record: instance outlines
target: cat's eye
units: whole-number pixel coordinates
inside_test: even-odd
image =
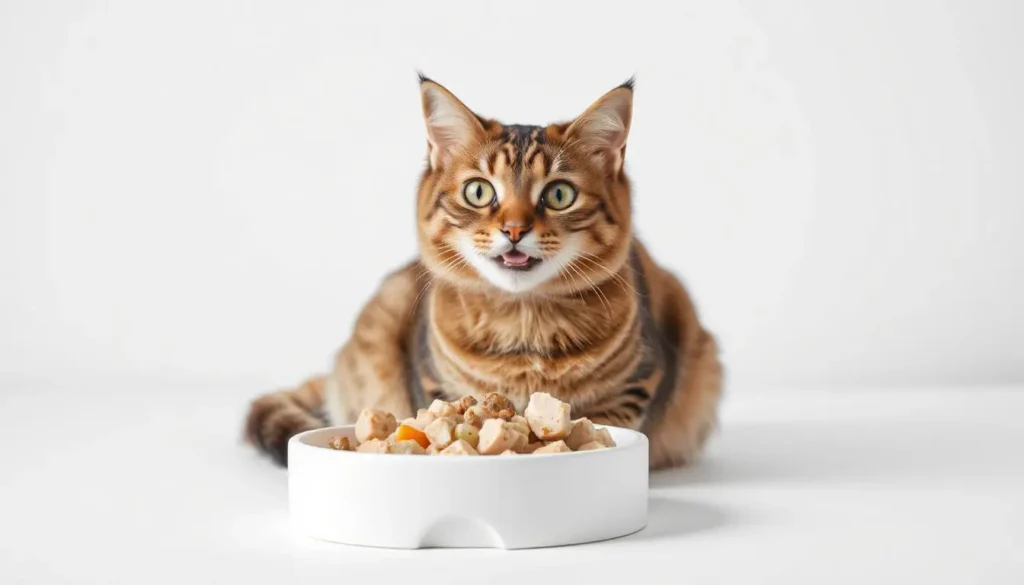
[[[475,179],[467,181],[463,187],[463,195],[467,203],[475,207],[482,208],[491,204],[495,198],[495,191],[492,185],[487,181],[480,179]]]
[[[545,206],[554,210],[563,210],[568,208],[575,202],[577,195],[576,189],[568,183],[563,181],[556,181],[545,187],[542,197]]]

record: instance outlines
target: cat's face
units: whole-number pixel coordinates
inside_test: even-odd
[[[443,87],[425,78],[421,83],[428,134],[430,165],[423,177],[419,200],[419,236],[423,261],[437,277],[468,287],[494,287],[508,293],[568,293],[585,290],[613,277],[627,257],[631,234],[629,187],[622,165],[632,106],[632,87],[628,84],[610,91],[573,122],[545,126],[507,125],[475,115]]]

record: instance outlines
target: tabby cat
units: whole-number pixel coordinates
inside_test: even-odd
[[[492,391],[504,393],[522,411],[532,392],[545,391],[571,404],[574,417],[586,416],[596,423],[639,429],[649,437],[651,468],[671,467],[693,461],[716,425],[723,376],[715,340],[701,325],[690,297],[676,277],[657,265],[632,232],[630,183],[623,166],[634,93],[632,79],[605,94],[573,121],[542,126],[509,125],[475,114],[443,86],[421,75],[420,90],[427,131],[428,155],[417,198],[419,258],[386,276],[376,296],[363,307],[350,338],[336,356],[332,373],[307,379],[300,387],[262,396],[251,404],[246,426],[247,439],[286,467],[288,438],[303,430],[353,422],[362,408],[373,407],[393,412],[401,420],[438,398],[451,401],[468,394],[480,398]]]

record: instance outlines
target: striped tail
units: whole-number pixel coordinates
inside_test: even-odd
[[[259,397],[251,403],[245,426],[245,437],[248,442],[271,457],[279,466],[287,467],[287,445],[290,438],[298,433],[327,426],[323,410],[325,375],[309,379],[296,389],[276,392]]]

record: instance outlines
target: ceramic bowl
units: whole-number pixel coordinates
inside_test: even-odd
[[[618,446],[600,450],[554,454],[494,456],[438,456],[362,453],[332,450],[326,445],[331,438],[343,434],[353,439],[353,425],[307,431],[293,437],[288,444],[289,517],[294,530],[305,537],[346,544],[405,549],[446,547],[518,549],[576,544],[618,537],[641,530],[647,525],[648,485],[648,440],[643,434],[622,428],[607,427]]]

